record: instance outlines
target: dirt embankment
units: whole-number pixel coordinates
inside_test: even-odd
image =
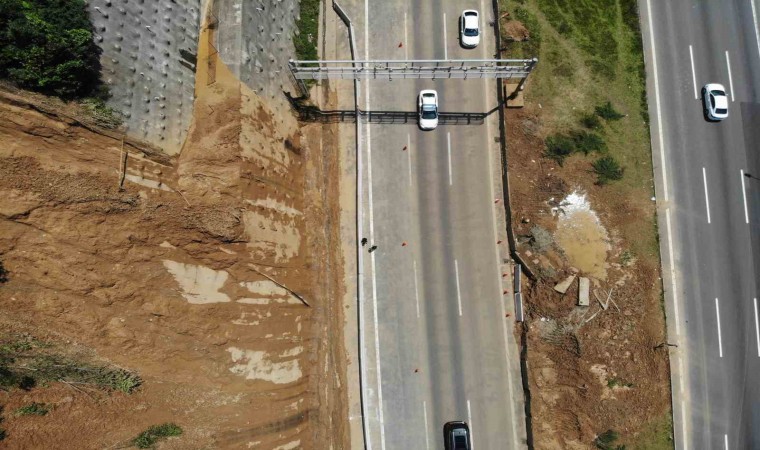
[[[38,97],[0,93],[0,259],[8,273],[8,281],[0,286],[0,319],[15,322],[25,331],[61,343],[85,347],[107,361],[138,372],[145,382],[134,395],[115,393],[99,399],[60,384],[0,393],[5,410],[6,445],[10,448],[106,448],[126,441],[152,425],[172,420],[184,429],[183,435],[166,442],[161,448],[344,448],[347,442],[341,302],[342,274],[338,234],[337,155],[329,126],[299,124],[291,115],[278,117],[219,62],[199,65],[194,119],[186,144],[175,160],[68,118],[54,101],[40,107]],[[11,417],[7,412],[32,401],[54,405],[43,417]],[[199,63],[210,56],[201,49]]]
[[[529,378],[532,395],[533,432],[536,449],[594,449],[593,441],[601,433],[611,429],[627,442],[636,441],[641,433],[657,433],[652,429],[669,411],[669,371],[660,298],[659,262],[655,248],[647,254],[634,254],[628,251],[634,243],[620,231],[636,218],[650,216],[654,206],[607,186],[595,185],[584,160],[566,160],[563,168],[543,157],[544,143],[540,136],[541,110],[528,103],[523,110],[509,110],[507,114],[511,197],[514,229],[520,253],[539,279],[527,285],[526,294]],[[591,303],[589,307],[578,306],[578,281],[563,295],[554,290],[554,284],[573,274],[591,278]],[[599,301],[607,302],[608,295],[612,300],[605,311]],[[592,214],[588,221],[580,212]],[[569,234],[564,243],[563,233]]]

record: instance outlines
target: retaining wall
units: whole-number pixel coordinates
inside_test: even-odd
[[[219,24],[215,45],[222,60],[240,80],[262,97],[272,109],[282,112],[290,108],[282,91],[297,92],[289,74],[288,59],[296,59],[294,46],[291,38],[295,32],[300,10],[298,0],[216,0],[213,9]]]
[[[200,0],[89,0],[88,7],[95,31],[95,41],[102,50],[101,59],[103,80],[109,86],[112,96],[107,105],[123,114],[125,127],[128,135],[160,147],[169,154],[177,153],[180,149],[191,121],[194,96],[195,70],[200,20]]]

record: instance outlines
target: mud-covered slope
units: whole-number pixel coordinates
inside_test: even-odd
[[[145,382],[135,394],[112,393],[106,401],[97,401],[80,392],[55,385],[4,394],[6,406],[20,404],[31,398],[58,406],[41,418],[5,418],[6,442],[11,447],[103,448],[123,442],[153,424],[173,420],[186,431],[161,448],[341,448],[344,442],[343,359],[340,302],[342,272],[337,253],[337,231],[331,225],[337,213],[336,160],[335,152],[320,152],[320,128],[301,128],[292,117],[274,117],[265,104],[217,63],[214,83],[198,89],[193,127],[179,157],[173,159],[65,117],[65,111],[19,94],[0,93],[0,259],[8,273],[8,281],[0,286],[0,319],[19,323],[32,332],[88,348],[102,358],[139,373]]]

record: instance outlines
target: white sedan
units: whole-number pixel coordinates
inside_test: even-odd
[[[419,94],[418,99],[419,125],[422,130],[431,130],[436,128],[438,124],[438,96],[436,90],[422,90]]]
[[[468,48],[474,48],[479,44],[480,40],[479,13],[475,10],[464,10],[460,18],[460,37],[462,46]]]
[[[728,101],[724,85],[715,83],[711,83],[705,85],[702,89],[702,96],[704,113],[708,120],[719,121],[728,117]]]

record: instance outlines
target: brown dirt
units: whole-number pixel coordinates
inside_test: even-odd
[[[655,250],[629,261],[622,255],[636,237],[620,230],[630,229],[631,223],[653,214],[653,205],[627,195],[624,190],[595,185],[589,161],[581,157],[569,158],[563,168],[543,156],[542,120],[541,109],[529,102],[524,109],[507,111],[511,201],[514,229],[520,253],[534,272],[542,275],[537,282],[529,283],[526,294],[529,382],[532,393],[533,434],[536,449],[571,449],[592,448],[595,435],[610,429],[620,432],[620,444],[633,442],[646,425],[660,418],[669,411],[669,368],[666,350],[654,348],[664,341],[664,319],[660,303],[659,261]],[[553,290],[554,284],[569,274],[571,269],[561,249],[555,248],[538,255],[521,237],[530,235],[532,226],[539,225],[553,232],[557,221],[551,214],[550,199],[560,200],[576,188],[586,192],[593,207],[610,236],[606,279],[593,283],[590,308],[577,307],[577,281],[564,297]],[[613,306],[586,322],[600,307],[592,293],[611,289],[620,312]]]
[[[524,41],[530,39],[530,32],[521,22],[517,20],[508,20],[504,25],[502,30],[503,34],[507,39],[515,41]]]
[[[236,79],[219,60],[214,64],[199,64],[194,120],[182,152],[174,158],[66,116],[53,102],[42,104],[39,97],[0,92],[0,256],[10,280],[0,286],[0,318],[48,340],[89,349],[98,358],[138,372],[145,382],[137,393],[89,396],[58,383],[28,391],[0,392],[4,410],[5,448],[114,448],[152,425],[173,420],[185,431],[159,448],[346,448],[348,440],[341,302],[342,261],[339,252],[337,179],[339,170],[332,125],[299,125],[292,116],[275,117],[265,103]],[[6,413],[32,400],[57,405],[47,416],[15,418]],[[213,58],[204,49],[208,30],[202,32],[200,62]],[[119,189],[123,154],[128,153],[125,184]],[[304,305],[289,290],[303,297],[311,306]]]

